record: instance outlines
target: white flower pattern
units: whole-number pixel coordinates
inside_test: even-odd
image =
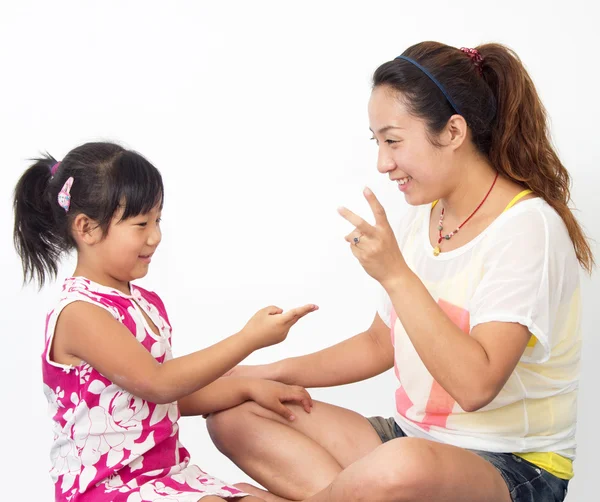
[[[53,421],[54,442],[50,454],[52,465],[50,473],[56,487],[56,502],[107,502],[115,500],[114,493],[120,493],[118,500],[133,502],[157,501],[194,502],[207,495],[216,495],[226,499],[246,495],[234,487],[206,474],[196,466],[189,464],[189,454],[179,441],[179,412],[177,403],[159,405],[144,400],[128,392],[108,380],[87,363],[71,368],[50,364],[46,357],[52,335],[48,328],[43,362],[44,392],[48,402],[48,411]],[[50,313],[48,326],[53,327],[62,307],[76,299],[93,303],[109,311],[115,319],[125,325],[142,345],[161,363],[172,358],[171,349],[171,330],[163,304],[155,294],[133,285],[131,296],[78,277],[65,280],[62,298],[57,308]],[[148,328],[143,311],[156,327],[158,335]]]

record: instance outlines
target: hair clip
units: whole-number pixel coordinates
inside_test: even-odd
[[[73,177],[69,177],[66,181],[59,193],[57,198],[59,206],[63,208],[67,213],[69,210],[71,201],[71,197],[70,192],[74,179]]]

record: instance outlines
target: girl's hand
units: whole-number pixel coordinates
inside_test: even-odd
[[[355,226],[355,230],[344,238],[349,242],[353,253],[368,274],[384,286],[400,276],[408,269],[400,250],[394,233],[387,219],[384,209],[371,190],[366,187],[364,194],[370,206],[375,217],[375,226],[371,225],[351,211],[343,207],[338,209],[339,214]]]
[[[292,386],[270,380],[258,380],[255,382],[253,381],[249,390],[249,398],[264,408],[272,411],[291,421],[296,420],[293,412],[282,403],[287,402],[295,402],[301,405],[307,413],[310,413],[313,405],[311,397],[304,387]]]
[[[267,347],[281,342],[285,340],[290,329],[297,321],[309,313],[313,312],[318,309],[318,306],[310,304],[302,307],[295,308],[283,313],[282,309],[273,306],[262,309],[255,314],[247,323],[240,333],[246,337],[250,338],[256,349]]]

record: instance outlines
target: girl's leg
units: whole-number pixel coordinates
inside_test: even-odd
[[[328,486],[343,469],[381,445],[381,440],[367,419],[352,411],[324,403],[315,401],[312,411],[309,415],[299,406],[287,404],[294,412],[296,420],[289,422],[273,412],[266,410],[253,402],[247,402],[235,408],[210,416],[208,420],[208,430],[217,448],[250,476],[274,494],[289,500],[303,500]]]

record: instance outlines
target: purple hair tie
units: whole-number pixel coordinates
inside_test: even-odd
[[[54,176],[61,162],[57,162],[51,167],[50,171],[52,176]]]

